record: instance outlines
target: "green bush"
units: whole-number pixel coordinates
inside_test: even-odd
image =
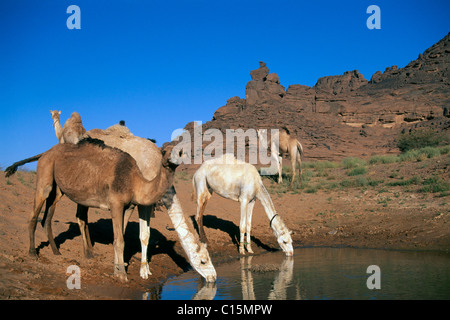
[[[419,130],[415,130],[411,132],[399,134],[397,145],[402,152],[414,149],[422,148],[427,147],[435,147],[443,143],[448,142],[448,138],[446,136],[443,132],[439,133],[435,132],[431,129],[423,129]]]
[[[355,168],[357,167],[361,167],[366,165],[366,162],[362,159],[354,157],[347,157],[342,160],[342,164],[344,168],[349,169]]]
[[[419,190],[422,192],[430,192],[434,193],[441,192],[445,192],[450,190],[450,182],[444,181],[441,177],[433,176],[423,181],[423,185],[421,189]]]
[[[370,164],[387,164],[394,163],[399,161],[399,158],[395,155],[377,155],[372,157],[371,157],[369,161]]]
[[[350,176],[362,175],[366,173],[367,171],[366,167],[360,166],[361,167],[357,167],[350,170],[347,174]]]

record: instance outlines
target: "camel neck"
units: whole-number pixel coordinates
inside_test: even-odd
[[[172,185],[173,181],[174,171],[169,168],[161,167],[161,171],[154,179],[150,181],[145,179],[141,174],[139,180],[141,186],[138,189],[137,187],[138,193],[135,194],[135,203],[143,205],[150,205],[155,203],[164,195],[168,188]]]
[[[270,222],[270,225],[273,229],[275,225],[277,225],[274,220],[278,220],[275,217],[278,215],[272,202],[269,194],[264,186],[261,181],[257,197],[261,202],[268,218]]]

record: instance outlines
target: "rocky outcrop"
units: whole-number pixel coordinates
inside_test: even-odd
[[[344,75],[332,76],[328,76],[320,78],[317,82],[314,88],[318,93],[326,93],[335,95],[344,94],[350,91],[353,91],[364,85],[368,83],[368,82],[361,73],[357,70],[352,71],[345,71]]]
[[[276,105],[280,103],[285,94],[285,89],[280,83],[278,75],[274,73],[270,74],[268,68],[264,62],[260,62],[260,68],[251,71],[250,73],[252,80],[247,83],[246,88],[246,102],[248,106],[265,106]]]
[[[395,141],[400,132],[416,127],[437,126],[447,132],[450,127],[450,89],[449,70],[450,60],[449,51],[450,33],[440,41],[428,49],[416,59],[403,68],[396,66],[389,67],[383,72],[377,71],[368,82],[358,70],[346,71],[343,75],[321,77],[313,87],[297,84],[291,84],[285,89],[276,73],[271,73],[264,62],[259,63],[260,67],[250,72],[251,80],[246,84],[246,98],[231,97],[225,105],[215,112],[212,120],[203,125],[203,129],[218,128],[224,132],[227,128],[273,128],[285,126],[303,142],[306,158],[333,159],[352,155],[359,156],[384,153],[394,153],[399,151]]]

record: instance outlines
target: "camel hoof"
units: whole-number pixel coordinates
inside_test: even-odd
[[[208,240],[206,236],[207,235],[200,235],[199,237],[201,242],[205,244],[208,244]]]
[[[123,265],[115,265],[114,271],[114,275],[119,278],[120,281],[123,282],[128,282],[127,275],[125,270],[125,266]]]
[[[93,259],[95,257],[94,253],[93,253],[89,251],[88,250],[85,254],[85,258],[88,259]]]
[[[30,249],[29,251],[29,255],[30,257],[36,259],[37,261],[38,257],[37,253],[35,249]]]
[[[142,279],[148,279],[148,276],[151,276],[152,274],[149,269],[149,268],[148,264],[142,264],[140,270],[140,275]]]

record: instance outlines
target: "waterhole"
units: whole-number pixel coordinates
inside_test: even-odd
[[[218,278],[215,284],[207,284],[197,272],[191,271],[167,281],[157,295],[143,293],[143,299],[182,300],[213,299],[248,300],[256,299],[261,300],[328,299],[450,299],[450,253],[378,250],[345,248],[304,248],[295,250],[293,257],[287,257],[281,252],[271,253],[258,256],[242,257],[237,261],[216,266]],[[377,266],[379,271],[368,270],[368,266]]]

